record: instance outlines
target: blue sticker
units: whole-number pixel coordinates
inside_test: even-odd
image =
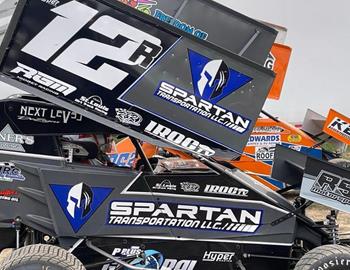
[[[111,193],[113,190],[112,188],[94,187],[90,187],[84,183],[80,183],[76,185],[58,185],[52,184],[50,186],[55,196],[72,227],[72,228],[76,234],[80,229],[90,218],[102,204],[105,200]]]
[[[196,52],[189,50],[189,57],[191,68],[193,84],[196,96],[198,96],[214,104],[236,91],[251,81],[252,81],[252,78],[228,67],[223,60],[212,60]]]

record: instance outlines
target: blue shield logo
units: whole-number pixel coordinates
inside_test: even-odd
[[[228,67],[223,60],[212,60],[196,52],[189,50],[189,57],[191,68],[192,77],[195,95],[200,97],[214,104],[236,91],[251,81],[253,79],[245,75]]]
[[[92,187],[89,186],[84,183],[80,183],[76,185],[56,185],[54,184],[50,185],[51,188],[64,213],[71,225],[76,234],[80,229],[90,218],[102,204],[105,200],[111,193],[113,190],[112,188]]]

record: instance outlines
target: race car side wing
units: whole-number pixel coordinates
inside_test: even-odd
[[[314,136],[316,136],[322,133],[322,130],[326,119],[325,117],[310,109],[308,109],[305,116],[302,127],[302,130]]]
[[[40,97],[62,107],[83,115],[97,122],[144,141],[163,146],[175,146],[183,150],[205,156],[235,157],[240,154],[246,143],[267,95],[275,75],[263,67],[190,35],[115,1],[100,0],[96,1],[61,1],[57,7],[53,7],[43,1],[21,0],[19,4],[1,48],[1,80],[16,87]]]
[[[347,144],[345,145],[350,145],[350,118],[349,118],[342,114],[332,109],[331,109],[325,122],[323,129],[324,132],[329,135],[335,138],[341,142]]]

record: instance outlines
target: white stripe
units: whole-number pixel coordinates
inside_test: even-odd
[[[30,157],[42,159],[56,160],[59,161],[65,161],[65,158],[63,157],[57,156],[53,156],[37,154],[28,153],[14,152],[10,151],[0,150],[0,154],[16,156]]]
[[[223,239],[201,239],[181,238],[175,237],[159,236],[145,235],[147,236],[133,235],[111,235],[113,236],[108,235],[108,237],[119,238],[137,238],[142,239],[159,240],[163,240],[182,241],[186,241],[207,242],[213,242],[228,243],[249,244],[265,245],[282,246],[291,246],[294,244],[292,243],[285,243],[267,242],[247,241]]]

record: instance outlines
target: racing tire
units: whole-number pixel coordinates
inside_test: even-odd
[[[38,244],[24,247],[14,251],[13,253],[0,264],[0,270],[34,270],[39,269],[62,270],[86,270],[82,263],[73,255],[67,252],[66,250],[56,246],[48,245]]]
[[[350,269],[350,248],[338,245],[324,245],[326,246],[321,246],[314,249],[305,254],[299,261],[295,266],[294,270],[346,270]]]

